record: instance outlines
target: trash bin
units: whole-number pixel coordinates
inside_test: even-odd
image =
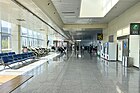
[[[132,57],[128,57],[127,60],[128,60],[127,63],[127,67],[133,66],[133,58]]]

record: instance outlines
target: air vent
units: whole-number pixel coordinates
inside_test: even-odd
[[[74,14],[76,12],[61,12],[64,14]]]

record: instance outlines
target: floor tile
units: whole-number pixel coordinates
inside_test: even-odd
[[[66,61],[66,56],[53,59],[49,61],[49,65],[43,64],[37,69],[41,69],[42,72],[35,75],[35,77],[12,92],[15,93],[140,93],[140,71],[134,68],[126,68],[122,67],[121,63],[117,62],[109,62],[95,56],[91,56],[87,53],[85,52],[84,56],[80,57],[82,58],[77,58],[75,54],[68,54],[69,56],[71,55],[71,57],[67,60]],[[33,70],[29,73],[33,73],[38,71],[37,70]]]

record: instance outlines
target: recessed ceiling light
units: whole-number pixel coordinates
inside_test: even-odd
[[[64,18],[76,18],[76,16],[74,15],[70,15],[72,16],[64,16]]]
[[[75,41],[81,42],[81,40],[77,40]]]
[[[50,5],[50,3],[47,4]]]
[[[25,21],[25,19],[16,19],[19,21]]]
[[[64,14],[72,14],[76,12],[71,11],[73,12],[61,12]]]

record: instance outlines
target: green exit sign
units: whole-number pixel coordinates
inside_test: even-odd
[[[130,26],[130,35],[140,35],[140,23],[131,23]]]

